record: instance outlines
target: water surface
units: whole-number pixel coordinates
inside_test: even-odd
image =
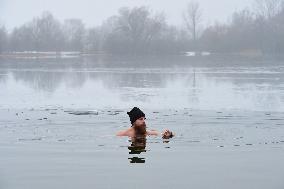
[[[0,153],[0,186],[4,188],[115,188],[129,187],[142,188],[255,188],[283,188],[284,184],[283,180],[284,166],[283,162],[284,132],[284,67],[281,61],[216,59],[212,60],[194,60],[187,57],[142,58],[138,57],[101,57],[99,58],[51,59],[1,60],[0,67]],[[117,131],[129,127],[129,119],[126,113],[134,106],[140,107],[146,114],[148,128],[160,130],[167,128],[175,132],[176,136],[169,140],[164,140],[159,137],[149,137],[137,140],[113,136]]]

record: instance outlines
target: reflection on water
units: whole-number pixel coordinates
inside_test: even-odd
[[[62,62],[36,62],[32,61],[20,62],[5,62],[0,65],[0,97],[3,101],[0,106],[3,108],[29,108],[51,106],[63,106],[63,107],[99,109],[110,108],[128,108],[134,105],[142,107],[167,109],[172,108],[180,109],[185,108],[212,110],[227,109],[234,109],[283,111],[284,103],[284,68],[281,64],[268,66],[246,66],[242,65],[238,67],[226,66],[213,66],[208,64],[192,67],[183,61],[168,60],[175,63],[175,67],[168,62],[165,63],[166,66],[161,66],[162,63],[158,61],[159,66],[151,67],[151,60],[145,60],[145,67],[142,60],[140,66],[133,65],[129,66],[134,60],[123,61],[119,60],[111,60],[111,66],[108,67],[108,62],[99,61],[95,62],[80,60],[62,60]],[[156,64],[158,60],[152,60],[152,64]]]
[[[142,152],[146,152],[146,140],[147,140],[145,136],[135,136],[137,137],[132,137],[130,141],[128,142],[131,142],[130,146],[128,147],[129,151],[129,154],[133,155],[134,154],[141,154]],[[138,156],[135,156],[128,158],[130,161],[130,163],[145,163],[145,158],[137,157]]]

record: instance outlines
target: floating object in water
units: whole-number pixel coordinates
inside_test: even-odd
[[[69,114],[76,115],[98,115],[98,112],[96,111],[63,111],[66,112]]]
[[[192,143],[199,143],[201,141],[197,140],[190,140],[185,142]]]
[[[20,141],[39,141],[43,139],[40,137],[38,138],[23,138],[17,139]]]
[[[107,115],[118,115],[120,113],[118,112],[112,112]]]
[[[56,111],[58,109],[56,108],[46,108],[45,111],[50,111],[51,110]]]
[[[189,57],[196,56],[196,52],[192,52],[188,51],[189,52],[185,52],[185,56],[191,56]]]
[[[202,53],[201,51],[201,56],[210,56],[212,54],[210,52],[204,51]]]

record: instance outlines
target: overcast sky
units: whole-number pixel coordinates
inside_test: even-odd
[[[50,11],[54,16],[62,21],[69,18],[79,18],[83,20],[87,27],[97,26],[104,20],[110,16],[116,14],[118,9],[124,6],[131,7],[144,5],[150,7],[152,11],[163,11],[166,15],[167,21],[171,24],[180,25],[182,22],[182,13],[185,9],[186,5],[190,0],[113,0],[0,0],[0,23],[4,24],[9,30],[26,22],[31,20],[35,16],[39,16],[44,11]],[[253,0],[197,0],[200,4],[203,14],[203,24],[209,24],[215,22],[215,21],[224,22],[228,21],[232,13],[239,10],[252,7]]]

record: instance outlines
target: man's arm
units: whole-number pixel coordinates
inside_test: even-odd
[[[167,130],[165,130],[161,133],[155,130],[149,130],[151,131],[147,131],[148,136],[149,135],[153,135],[157,136],[161,135],[163,137],[161,138],[167,139],[172,138],[174,135],[171,131]]]
[[[159,131],[154,130],[151,130],[147,131],[148,136],[149,135],[153,135],[157,136],[161,134],[162,133],[157,132]]]

